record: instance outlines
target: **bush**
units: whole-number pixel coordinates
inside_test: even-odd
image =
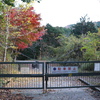
[[[83,71],[93,71],[94,69],[94,64],[92,63],[84,63],[80,65],[80,70]]]

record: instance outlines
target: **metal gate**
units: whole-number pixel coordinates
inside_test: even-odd
[[[100,61],[78,62],[45,62],[47,63],[41,62],[28,62],[24,61],[26,62],[0,62],[0,89],[49,89],[66,88],[70,88],[87,87],[100,87]]]
[[[45,73],[46,81],[46,88],[49,89],[65,88],[71,88],[86,87],[100,87],[100,61],[91,61],[87,62],[86,61],[82,62],[46,62],[46,75]]]
[[[42,62],[0,62],[0,89],[44,89],[44,63]]]

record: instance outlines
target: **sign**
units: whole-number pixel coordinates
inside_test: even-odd
[[[55,66],[51,67],[51,73],[55,74],[58,73],[78,73],[78,66],[58,66],[60,67],[57,66],[53,67]]]
[[[95,71],[100,71],[100,63],[95,63],[94,70]]]
[[[29,67],[21,67],[21,73],[24,74],[29,74]]]

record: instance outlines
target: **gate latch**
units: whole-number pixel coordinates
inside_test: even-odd
[[[48,77],[49,76],[45,75],[45,81],[48,81]]]

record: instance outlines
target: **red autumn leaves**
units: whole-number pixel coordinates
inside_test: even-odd
[[[43,36],[45,32],[44,27],[41,27],[40,24],[40,19],[41,21],[40,15],[35,13],[34,10],[34,8],[32,7],[28,8],[14,8],[9,11],[9,18],[11,26],[12,27],[11,30],[12,37],[9,38],[12,40],[13,44],[14,44],[19,48],[17,49],[22,49],[26,48],[31,45],[32,45],[33,42],[39,40],[37,39],[41,39],[41,36]]]

